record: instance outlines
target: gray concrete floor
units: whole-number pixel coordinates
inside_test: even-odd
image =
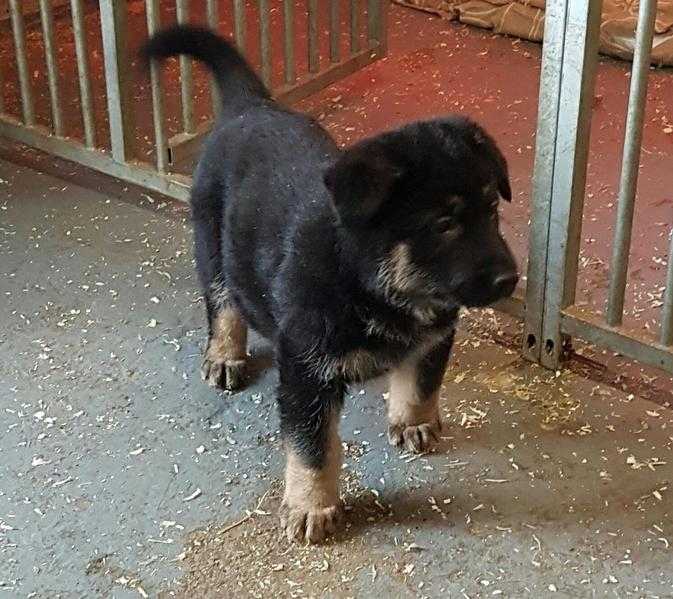
[[[186,211],[147,197],[140,203],[124,202],[0,160],[0,597],[307,597],[673,597],[671,498],[673,421],[671,411],[570,373],[554,374],[520,362],[516,353],[494,344],[479,323],[490,314],[468,318],[442,392],[447,426],[438,451],[426,456],[407,456],[387,446],[381,382],[352,390],[341,424],[346,458],[343,477],[348,509],[347,529],[323,547],[293,547],[277,536],[276,519],[282,465],[273,400],[274,375],[264,343],[252,344],[257,372],[248,390],[229,398],[204,386],[197,375],[205,322],[191,259],[191,233]]]

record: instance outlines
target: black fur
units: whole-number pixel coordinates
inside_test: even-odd
[[[209,64],[220,84],[224,106],[196,169],[191,200],[195,227],[197,268],[208,300],[209,322],[220,303],[211,297],[214,283],[227,288],[229,301],[239,310],[247,323],[273,342],[280,374],[278,399],[284,439],[314,468],[324,463],[326,422],[340,408],[346,383],[383,373],[427,345],[418,384],[423,393],[439,387],[451,346],[459,306],[483,306],[511,293],[516,283],[516,264],[498,229],[498,198],[512,199],[505,159],[491,138],[471,120],[454,116],[410,124],[341,150],[316,121],[278,105],[232,46],[207,30],[179,27],[156,35],[145,48],[146,56],[161,58],[184,52]],[[358,350],[373,358],[363,368],[339,368]]]

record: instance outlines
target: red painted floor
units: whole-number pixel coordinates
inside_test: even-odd
[[[302,103],[300,108],[318,116],[342,144],[348,144],[364,136],[413,120],[454,112],[469,115],[483,124],[499,142],[509,160],[515,194],[515,203],[502,209],[506,231],[525,272],[530,189],[533,161],[541,46],[453,23],[414,10],[393,6],[390,21],[390,56]],[[651,72],[627,305],[627,322],[633,326],[656,329],[659,316],[669,234],[673,213],[673,69]],[[603,310],[614,219],[630,64],[602,58],[596,88],[578,300]],[[81,137],[73,41],[65,18],[57,19],[61,87],[71,100],[66,103],[66,123],[73,136]],[[100,69],[102,57],[96,10],[91,10],[87,18],[99,136],[107,144],[104,84]],[[36,22],[27,22],[29,61],[35,84],[38,121],[49,124],[49,112],[41,42]],[[138,107],[136,132],[141,156],[152,159],[151,119],[146,74],[133,64],[134,96]],[[8,111],[18,114],[18,88],[7,26],[0,26],[0,52],[6,84],[4,96]],[[169,92],[166,102],[169,130],[176,133],[180,107],[175,66],[168,66],[166,76]],[[144,37],[145,17],[140,0],[130,3],[130,48],[133,53]],[[205,119],[209,105],[207,76],[198,67],[195,74],[196,118]],[[174,3],[164,3],[162,22],[174,21]],[[227,35],[231,29],[225,10],[229,3],[223,3],[221,31]],[[279,77],[279,39],[272,42],[276,58],[275,77]],[[274,4],[272,29],[280,24],[279,5]],[[201,3],[195,3],[195,21],[202,21]],[[251,23],[250,39],[258,39]],[[300,41],[305,27],[297,26]]]

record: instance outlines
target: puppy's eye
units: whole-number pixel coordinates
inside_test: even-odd
[[[444,216],[440,217],[436,223],[437,230],[441,233],[452,233],[456,231],[459,227],[459,223],[457,219],[453,216]]]

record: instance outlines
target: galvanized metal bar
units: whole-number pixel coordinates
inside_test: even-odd
[[[181,93],[182,125],[183,131],[187,133],[193,133],[195,129],[194,123],[193,104],[193,77],[192,62],[191,58],[185,55],[180,55],[179,61],[180,67],[180,87]],[[186,24],[189,18],[189,0],[176,0],[176,15],[178,24]]]
[[[588,155],[592,104],[598,53],[602,0],[568,0],[556,132],[550,207],[544,308],[540,357],[542,364],[550,368],[558,368],[565,340],[561,332],[561,311],[574,302],[576,288]]]
[[[39,0],[42,28],[49,89],[53,131],[56,136],[63,137],[63,124],[60,100],[58,73],[58,66],[56,59],[54,40],[53,19],[53,15],[50,0]]]
[[[245,52],[246,44],[246,5],[245,0],[233,0],[234,18],[234,27],[235,39],[237,47],[241,52]]]
[[[130,91],[128,79],[129,63],[127,39],[127,3],[114,0],[99,0],[103,46],[110,136],[112,155],[115,160],[121,163],[126,162],[133,154],[133,129],[131,122],[133,112],[130,101]]]
[[[155,141],[156,161],[157,170],[162,173],[166,171],[168,157],[165,126],[163,99],[161,84],[161,69],[159,63],[155,60],[151,60],[150,65],[150,81],[152,100]],[[160,0],[146,0],[146,14],[148,34],[150,36],[154,35],[160,28]]]
[[[330,0],[329,24],[330,46],[330,60],[333,64],[339,62],[340,58],[340,0]]]
[[[29,126],[35,124],[35,118],[33,98],[30,76],[27,59],[25,41],[25,30],[21,2],[18,0],[9,0],[9,6],[13,32],[17,66],[20,88],[21,103],[23,119],[24,123]]]
[[[270,19],[269,4],[268,0],[259,0],[260,36],[261,72],[263,81],[267,87],[271,87],[271,68],[270,27]]]
[[[660,340],[663,345],[669,346],[673,346],[673,233],[672,231],[668,258],[666,284],[664,294],[664,301],[662,311],[662,315]]]
[[[284,10],[284,43],[283,47],[284,57],[284,80],[286,85],[293,85],[296,81],[295,53],[294,52],[295,43],[294,24],[294,0],[284,0],[283,6]]]
[[[95,125],[91,86],[91,82],[83,7],[82,0],[71,0],[71,10],[77,62],[80,93],[82,118],[84,129],[84,136],[86,145],[91,148],[95,147]]]
[[[380,21],[381,17],[380,13],[381,9],[381,0],[368,0],[367,21],[367,29],[369,46],[372,47],[378,44],[380,36]]]
[[[207,0],[206,8],[207,14],[207,21],[209,26],[213,31],[217,31],[219,28],[219,7],[218,0]],[[211,86],[210,84],[211,95],[212,111],[215,116],[219,115],[222,107],[222,103],[219,89],[215,78],[211,76]]]
[[[526,309],[522,353],[528,359],[535,362],[540,361],[543,316],[549,234],[549,223],[552,197],[554,164],[560,105],[561,85],[567,10],[567,2],[563,0],[547,0],[545,11],[545,28],[539,89],[537,131],[532,185],[531,222],[529,229],[528,263],[526,289]]]
[[[607,347],[625,357],[636,360],[642,363],[662,369],[673,374],[673,347],[663,345],[650,335],[644,335],[640,331],[630,330],[623,327],[611,327],[605,324],[601,316],[585,312],[578,307],[574,306],[566,309],[561,318],[561,326],[563,334],[583,339],[598,346]]]
[[[188,201],[191,179],[178,174],[165,174],[157,173],[153,166],[141,162],[131,161],[127,163],[121,163],[102,150],[88,148],[76,142],[51,136],[46,128],[38,126],[27,127],[17,121],[3,118],[0,122],[0,136],[23,143],[58,157],[78,163],[111,176],[182,201]],[[119,0],[111,0],[115,3]]]
[[[357,54],[360,50],[360,17],[360,11],[359,0],[351,0],[350,5],[350,50],[351,54]]]
[[[625,291],[627,278],[634,209],[640,160],[644,115],[646,102],[648,75],[656,14],[657,0],[640,0],[639,12],[627,114],[616,223],[610,271],[610,280],[606,318],[609,326],[616,326],[622,323]]]
[[[320,67],[320,63],[318,43],[318,0],[309,0],[308,5],[308,69],[310,73],[316,73]]]

